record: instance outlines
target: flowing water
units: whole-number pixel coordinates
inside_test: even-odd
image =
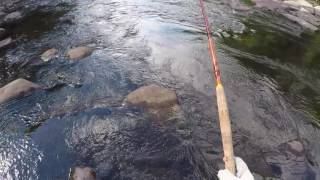
[[[1,105],[0,134],[0,179],[67,179],[69,170],[73,166],[83,165],[93,167],[100,179],[216,179],[217,171],[221,168],[223,155],[218,125],[214,85],[207,46],[207,40],[197,0],[121,0],[76,0],[74,1],[52,1],[44,3],[18,24],[10,27],[11,36],[16,40],[15,45],[0,52],[0,82],[1,86],[19,77],[23,77],[44,86],[53,87]],[[221,1],[214,0],[206,2],[208,13],[217,45],[217,51],[229,104],[234,136],[235,154],[243,158],[257,177],[269,177],[285,179],[320,179],[320,146],[320,92],[320,34],[307,32],[300,35],[296,32],[298,26],[280,17],[258,9],[253,10],[249,13],[237,13]],[[140,109],[122,107],[121,101],[133,90],[152,83],[158,84],[176,91],[184,114],[168,124],[164,124],[149,116]],[[68,49],[80,45],[86,45],[96,49],[92,55],[80,61],[71,63],[65,56]],[[40,54],[51,48],[59,49],[59,58],[45,63],[40,61]],[[305,149],[298,153],[288,147],[287,142],[301,141]],[[39,3],[31,0],[30,7]]]

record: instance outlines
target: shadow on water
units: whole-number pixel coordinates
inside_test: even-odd
[[[232,38],[225,38],[224,41],[227,45],[240,50],[254,54],[266,56],[282,63],[288,63],[293,64],[301,68],[313,70],[320,70],[320,51],[319,47],[320,39],[320,33],[310,34],[306,33],[301,35],[301,37],[293,36],[274,29],[269,28],[262,25],[257,24],[253,25],[248,23],[247,26],[251,30],[244,33],[238,37]]]
[[[70,5],[66,3],[61,3],[63,4],[60,4],[55,7],[40,7],[33,11],[29,13],[21,20],[18,23],[10,24],[7,31],[14,37],[18,37],[22,36],[28,39],[28,40],[33,39],[39,38],[41,35],[54,29],[59,22],[59,18],[61,17],[71,10],[73,6]]]
[[[272,28],[257,24],[253,24],[247,23],[248,31],[247,31],[241,35],[223,39],[223,42],[230,47],[246,53],[235,53],[235,55],[242,65],[257,73],[267,77],[276,82],[277,88],[291,99],[292,103],[298,108],[311,114],[315,119],[312,123],[318,127],[320,127],[320,93],[319,95],[320,81],[319,77],[320,73],[320,50],[319,46],[320,42],[320,33],[303,33],[300,37],[294,36],[288,34]]]

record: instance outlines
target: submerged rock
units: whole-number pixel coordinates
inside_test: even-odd
[[[72,15],[66,15],[64,16],[59,18],[59,21],[62,23],[70,24],[74,24],[75,22],[75,17]]]
[[[93,49],[88,47],[82,46],[81,47],[77,47],[69,50],[67,54],[70,59],[73,60],[78,60],[86,57],[90,55],[93,51]]]
[[[263,0],[254,0],[256,7],[262,8],[263,7],[267,8],[268,9],[273,11],[279,8],[280,6],[281,8],[282,3],[281,1],[277,1]]]
[[[46,62],[56,57],[57,57],[58,50],[54,48],[50,49],[46,51],[41,55],[41,59]]]
[[[148,85],[150,86],[145,86],[138,89],[129,94],[125,100],[125,104],[133,105],[137,106],[141,106],[149,108],[154,108],[171,107],[178,104],[178,100],[176,94],[172,91],[168,89],[155,85]]]
[[[161,87],[157,85],[148,85],[150,86],[145,86],[138,89],[132,92],[126,97],[124,101],[124,105],[131,106],[136,106],[145,108],[148,112],[150,114],[156,119],[159,120],[166,120],[178,118],[183,114],[181,114],[182,112],[180,107],[178,104],[178,99],[174,91]]]
[[[294,154],[299,155],[301,155],[304,151],[304,147],[302,143],[300,141],[294,140],[295,141],[291,141],[287,143],[288,150]]]
[[[303,7],[299,12],[298,10],[297,16],[302,19],[303,19],[308,22],[315,26],[318,26],[316,27],[320,26],[320,18],[318,17],[317,17],[306,10],[305,12],[303,9]]]
[[[21,78],[16,80],[15,80],[4,86],[5,87],[0,88],[0,103],[3,103],[9,100],[23,96],[32,91],[37,89],[41,88],[40,86],[27,80]]]
[[[12,39],[13,38],[9,37],[5,39],[0,41],[0,49],[5,47],[11,44],[12,43]]]
[[[297,23],[303,27],[312,31],[317,31],[318,29],[317,27],[301,18],[298,17],[287,13],[284,13],[283,15],[290,20]]]
[[[76,167],[72,168],[69,176],[69,180],[95,180],[96,178],[96,174],[93,169],[92,169],[88,167]]]
[[[4,21],[6,23],[12,23],[19,20],[23,17],[21,13],[22,12],[16,11],[14,12],[13,12],[5,16]]]
[[[228,0],[226,1],[232,9],[242,11],[246,11],[250,10],[250,7],[245,5],[241,2],[238,0]]]

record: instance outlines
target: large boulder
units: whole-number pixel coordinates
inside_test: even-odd
[[[73,168],[72,168],[69,176],[69,180],[96,180],[96,174],[93,169],[92,169],[88,167],[75,167]]]
[[[124,101],[125,104],[138,106],[142,106],[148,108],[156,108],[171,107],[179,103],[176,95],[176,93],[168,89],[155,85],[148,85],[150,86],[145,86],[138,89],[129,94],[125,100]]]
[[[182,116],[182,112],[180,107],[178,104],[178,99],[174,91],[161,87],[157,85],[148,85],[150,86],[145,86],[138,89],[132,92],[126,97],[124,101],[124,105],[129,106],[135,106],[145,108],[150,115],[155,119],[160,120],[163,122],[172,122],[166,120],[171,120],[181,118]]]
[[[15,80],[4,86],[5,87],[0,88],[0,103],[3,103],[7,101],[12,99],[21,97],[34,90],[41,88],[40,86],[36,84],[21,78],[16,80]]]
[[[12,39],[13,38],[9,37],[5,39],[0,41],[0,49],[3,48],[4,48],[11,44],[12,43]]]
[[[261,8],[266,8],[273,11],[281,7],[283,3],[281,2],[283,1],[278,1],[262,0],[254,0],[255,6]]]
[[[16,11],[14,12],[13,12],[9,14],[4,17],[4,22],[7,23],[12,23],[17,21],[21,19],[22,18],[23,18],[22,14],[20,13],[22,12]]]
[[[67,54],[70,59],[73,60],[78,60],[86,57],[90,55],[93,51],[93,49],[89,47],[81,46],[82,47],[77,47],[69,50]]]
[[[41,59],[46,62],[49,61],[54,58],[57,57],[58,53],[58,50],[54,48],[50,49],[46,51],[41,55]]]
[[[302,155],[304,152],[304,148],[303,144],[300,141],[294,140],[287,143],[287,149],[291,152],[296,155]]]
[[[298,11],[296,15],[300,18],[303,19],[308,22],[315,26],[319,27],[320,25],[320,18],[309,12],[310,11],[305,10],[301,9],[303,10]]]
[[[299,17],[292,15],[288,13],[284,13],[282,15],[284,16],[288,19],[292,21],[297,23],[303,27],[312,31],[316,31],[319,29],[314,25]]]

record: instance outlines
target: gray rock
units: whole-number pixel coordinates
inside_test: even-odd
[[[283,3],[294,6],[301,7],[313,7],[312,4],[305,0],[285,0],[287,1],[283,1]]]
[[[138,89],[129,94],[125,100],[124,99],[124,103],[130,105],[141,106],[149,108],[154,108],[171,107],[179,103],[176,95],[176,93],[168,89],[155,85],[148,85],[150,86],[145,86]]]
[[[92,169],[88,167],[76,167],[72,168],[70,173],[69,176],[69,180],[96,180],[96,174],[93,169]]]
[[[65,16],[64,16],[60,18],[59,19],[60,22],[63,23],[70,24],[74,24],[75,22],[75,17],[71,15],[67,15]]]
[[[16,12],[13,12],[5,16],[4,21],[6,23],[12,23],[19,20],[23,17],[21,13],[18,11],[14,11]]]
[[[311,4],[311,3],[306,0],[271,0],[273,1],[267,0],[254,0],[256,8],[257,7],[262,8],[266,8],[272,11],[274,11],[282,15],[288,19],[296,23],[304,28],[313,32],[318,30],[318,28],[320,25],[320,8],[318,13],[317,9]]]
[[[12,99],[21,97],[34,90],[41,88],[40,86],[36,84],[21,78],[16,80],[15,80],[4,86],[5,87],[0,88],[0,103],[3,103]]]
[[[183,113],[180,106],[178,104],[178,100],[176,94],[172,91],[168,89],[155,85],[148,85],[150,86],[145,86],[138,89],[129,94],[124,101],[124,105],[129,106],[134,106],[141,107],[145,108],[150,115],[161,124],[165,126],[174,122],[178,124],[183,123],[182,116],[183,118]],[[182,120],[177,122],[178,119]]]
[[[223,30],[222,35],[224,38],[229,38],[231,35],[228,33],[224,31]]]
[[[261,8],[266,8],[273,11],[281,7],[283,3],[281,2],[283,1],[278,1],[262,0],[255,0],[254,3],[255,1],[255,6]]]
[[[90,55],[93,51],[93,49],[88,47],[82,46],[81,47],[77,47],[69,50],[67,54],[70,59],[73,60],[78,60],[86,57]]]
[[[299,11],[310,14],[311,15],[315,15],[315,11],[314,7],[302,7],[297,11]]]
[[[312,31],[317,31],[318,29],[317,27],[301,18],[298,17],[287,13],[283,13],[284,16],[290,20],[297,23],[303,27],[304,28],[308,29]]]
[[[228,0],[227,2],[232,9],[242,11],[246,11],[250,10],[250,7],[247,6],[243,4],[238,0]]]
[[[316,6],[314,7],[315,13],[315,15],[320,16],[320,6]]]
[[[54,48],[53,48],[51,49],[50,49],[46,51],[41,55],[41,59],[46,62],[58,56],[58,50]]]
[[[310,23],[315,26],[320,26],[320,18],[315,16],[311,13],[307,11],[298,11],[297,16],[302,19]]]
[[[0,41],[0,49],[5,47],[11,44],[12,43],[12,39],[13,38],[9,37],[5,39]]]
[[[291,141],[287,143],[288,149],[288,150],[296,155],[301,155],[304,151],[304,147],[302,143],[300,141],[294,140],[295,141]]]

